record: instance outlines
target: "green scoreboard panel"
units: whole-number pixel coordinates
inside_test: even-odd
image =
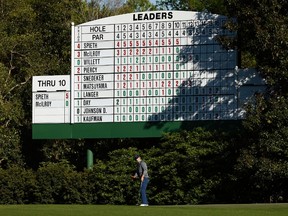
[[[238,113],[236,79],[235,71],[237,55],[236,50],[225,50],[217,40],[217,36],[235,36],[235,33],[227,31],[223,27],[228,17],[209,13],[178,11],[153,11],[127,14],[100,19],[77,25],[72,27],[71,97],[70,124],[44,124],[40,122],[33,124],[33,137],[42,138],[45,130],[50,131],[54,128],[61,132],[61,128],[69,134],[69,138],[134,137],[152,137],[159,136],[164,132],[180,129],[184,122],[200,121],[233,120],[239,119]],[[68,136],[63,134],[63,138]]]

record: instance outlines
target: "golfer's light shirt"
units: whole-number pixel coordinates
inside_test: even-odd
[[[145,178],[149,178],[147,165],[144,161],[140,161],[138,164],[137,173],[136,173],[138,177],[141,177],[143,174]]]

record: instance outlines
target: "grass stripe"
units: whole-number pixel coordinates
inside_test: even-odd
[[[288,204],[248,204],[246,205],[203,205],[181,206],[151,206],[147,207],[131,206],[103,205],[0,205],[0,215],[7,216],[83,216],[148,216],[198,216],[288,216]]]

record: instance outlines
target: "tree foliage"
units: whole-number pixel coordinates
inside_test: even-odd
[[[236,17],[238,21],[238,31],[239,37],[238,44],[241,50],[248,52],[255,58],[259,70],[267,82],[268,85],[273,89],[274,93],[287,96],[287,81],[288,72],[287,74],[288,62],[287,57],[288,39],[287,26],[288,2],[283,0],[261,1],[226,0],[230,15],[231,16]]]
[[[35,55],[30,52],[30,47],[35,45],[38,41],[36,35],[30,30],[34,27],[31,23],[35,14],[34,14],[30,4],[24,1],[1,1],[0,20],[0,34],[1,38],[0,45],[0,115],[1,144],[1,161],[0,165],[3,166],[3,161],[7,165],[15,163],[20,163],[21,153],[20,148],[21,141],[19,128],[24,125],[26,121],[23,108],[24,101],[21,100],[21,95],[30,80],[33,73],[36,66]]]
[[[286,150],[288,146],[287,119],[288,101],[287,92],[288,63],[287,58],[288,54],[287,43],[288,39],[287,24],[288,18],[287,1],[280,0],[262,1],[226,0],[226,2],[230,16],[236,17],[238,21],[238,49],[247,56],[254,60],[254,64],[258,69],[260,73],[266,81],[268,88],[264,94],[258,94],[253,102],[247,106],[247,117],[244,123],[245,128],[248,130],[248,141],[241,151],[237,168],[248,185],[249,190],[257,188],[258,192],[256,196],[262,195],[259,201],[269,200],[269,197],[274,197],[274,201],[283,196],[283,194],[287,194],[287,188],[282,181],[286,179],[288,155]],[[253,197],[254,200],[258,198]]]
[[[207,11],[213,13],[219,14],[226,15],[226,8],[224,2],[224,0],[157,0],[156,3],[157,7],[164,10],[168,10],[171,9],[176,10],[195,11]]]

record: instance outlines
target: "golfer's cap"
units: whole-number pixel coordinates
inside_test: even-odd
[[[134,156],[134,160],[137,160],[140,156],[137,154]]]

